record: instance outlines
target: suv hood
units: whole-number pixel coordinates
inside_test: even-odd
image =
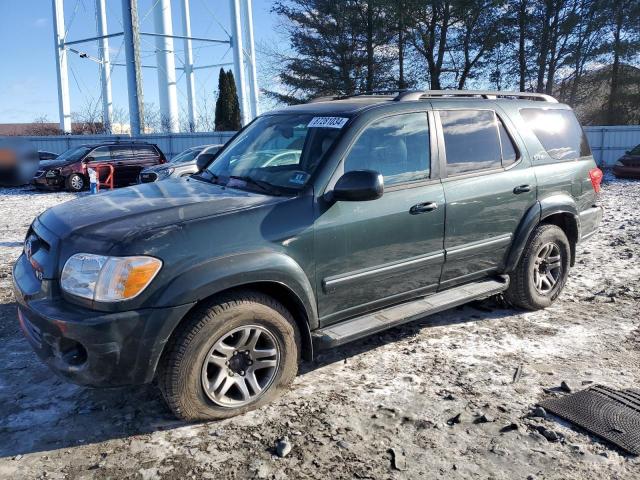
[[[87,195],[46,210],[38,220],[61,239],[71,236],[85,236],[97,240],[116,242],[136,236],[142,233],[200,218],[219,215],[283,201],[287,197],[275,197],[226,187],[196,180],[172,179],[161,182],[148,183],[94,195]]]

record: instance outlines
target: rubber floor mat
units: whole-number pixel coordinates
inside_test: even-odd
[[[544,401],[540,405],[548,411],[583,428],[591,433],[608,441],[631,454],[640,455],[640,390],[616,390],[600,385],[596,385],[585,390],[559,398]]]

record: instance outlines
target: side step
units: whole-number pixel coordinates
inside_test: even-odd
[[[468,284],[453,288],[412,301],[393,306],[320,329],[312,333],[314,348],[320,350],[335,347],[363,337],[455,307],[476,299],[485,298],[499,293],[507,289],[509,285],[509,277],[505,275],[494,279],[490,279]]]

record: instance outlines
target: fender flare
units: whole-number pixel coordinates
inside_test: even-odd
[[[257,251],[215,258],[194,266],[173,278],[157,295],[157,307],[185,304],[195,305],[202,300],[224,291],[236,288],[249,288],[258,284],[274,284],[287,291],[289,297],[294,299],[300,311],[292,312],[299,327],[305,351],[304,359],[312,359],[311,331],[318,328],[318,318],[314,290],[306,274],[297,262],[283,253],[270,251]],[[177,321],[170,325],[163,325],[161,337],[168,340],[182,320]],[[302,312],[306,318],[299,318]]]
[[[516,230],[512,244],[507,254],[504,265],[504,273],[511,273],[516,267],[523,253],[529,238],[536,226],[552,215],[563,214],[570,217],[576,230],[578,240],[580,235],[580,223],[577,206],[575,201],[569,194],[556,194],[544,198],[538,201],[527,210]],[[572,252],[572,258],[576,253]]]

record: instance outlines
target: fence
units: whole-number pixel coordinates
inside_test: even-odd
[[[610,166],[626,151],[640,144],[640,125],[633,126],[590,126],[585,128],[594,156],[599,165]],[[190,147],[199,145],[224,143],[236,132],[213,132],[209,133],[155,134],[145,134],[135,139],[157,144],[165,154],[169,158]],[[36,149],[60,153],[72,147],[88,143],[95,143],[107,141],[126,140],[132,138],[125,135],[114,135],[110,136],[100,135],[69,135],[65,136],[42,136],[22,137],[31,141]]]
[[[190,147],[208,144],[225,144],[236,132],[211,132],[209,133],[154,134],[146,134],[133,138],[127,135],[74,135],[52,136],[35,136],[21,137],[30,141],[36,150],[41,150],[61,153],[70,148],[85,144],[98,143],[107,141],[132,140],[142,141],[158,145],[168,159]]]
[[[628,126],[593,126],[585,127],[585,131],[587,135],[594,156],[599,165],[606,166],[611,166],[628,150],[640,144],[640,125],[632,125]]]

